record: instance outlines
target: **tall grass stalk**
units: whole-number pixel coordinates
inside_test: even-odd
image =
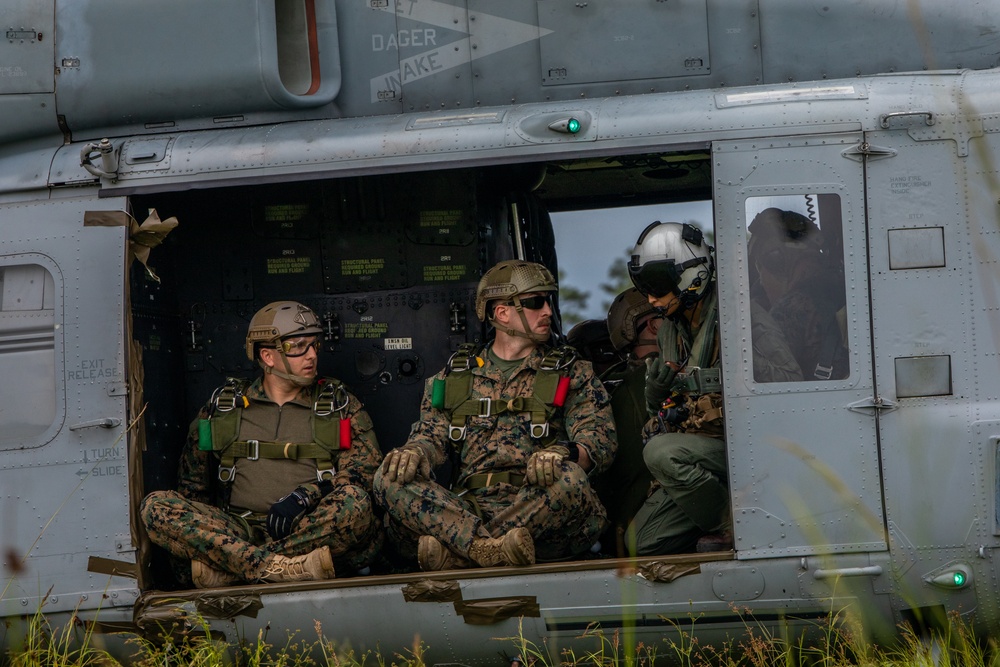
[[[40,609],[27,620],[26,634],[22,643],[10,649],[9,654],[0,660],[0,664],[8,663],[12,667],[117,667],[121,664],[107,652],[93,646],[93,625],[84,623],[75,615],[64,627],[52,627]]]
[[[786,632],[784,623],[777,629],[755,620],[750,609],[733,606],[732,611],[743,623],[739,632],[722,643],[704,644],[698,638],[699,617],[693,616],[683,626],[675,624],[659,637],[631,640],[623,629],[605,631],[596,624],[587,628],[567,646],[556,652],[544,638],[540,644],[527,637],[519,620],[517,636],[498,638],[511,665],[518,663],[524,667],[610,667],[622,665],[637,667],[706,667],[713,664],[728,667],[940,667],[1000,667],[996,640],[979,641],[966,621],[953,612],[941,630],[931,635],[919,634],[907,626],[900,628],[900,638],[891,648],[869,644],[858,620],[832,613],[809,632]],[[416,636],[411,647],[387,656],[377,649],[358,653],[348,646],[325,635],[319,620],[314,623],[316,640],[301,640],[292,632],[280,642],[271,642],[266,628],[251,636],[225,641],[205,620],[194,623],[184,631],[155,638],[133,638],[127,643],[134,651],[122,660],[95,646],[92,626],[75,616],[64,628],[52,628],[40,611],[27,620],[28,632],[24,641],[0,660],[0,664],[16,667],[120,667],[124,664],[145,667],[428,667],[427,646]],[[483,664],[481,658],[469,657],[471,662]]]

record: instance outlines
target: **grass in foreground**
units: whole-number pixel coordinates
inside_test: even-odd
[[[498,649],[506,651],[513,667],[613,667],[649,667],[721,665],[725,667],[771,667],[801,665],[833,667],[1000,667],[996,641],[979,641],[957,615],[950,618],[946,628],[931,640],[903,627],[899,643],[890,649],[867,644],[860,629],[837,618],[816,629],[818,638],[810,642],[779,638],[753,622],[750,615],[741,615],[745,620],[745,634],[721,645],[701,645],[693,632],[697,624],[693,619],[690,628],[674,628],[671,636],[654,643],[623,641],[623,632],[605,632],[597,627],[589,628],[579,637],[594,648],[577,653],[574,649],[563,649],[554,656],[547,643],[538,644],[525,638],[523,632],[498,640]],[[326,637],[318,620],[315,625],[316,640],[299,639],[292,634],[279,644],[269,640],[266,630],[235,645],[211,637],[207,624],[159,641],[140,638],[129,639],[131,654],[122,661],[95,645],[95,639],[86,625],[77,621],[60,628],[52,628],[40,613],[29,620],[28,634],[20,647],[3,656],[2,663],[14,667],[116,667],[127,664],[142,667],[214,667],[218,666],[263,667],[428,667],[425,658],[426,647],[417,636],[409,650],[386,657],[377,651],[357,652]]]

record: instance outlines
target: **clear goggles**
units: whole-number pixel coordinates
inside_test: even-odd
[[[311,347],[318,353],[320,349],[321,342],[318,336],[307,336],[285,339],[280,342],[280,346],[286,357],[299,357],[305,355]]]

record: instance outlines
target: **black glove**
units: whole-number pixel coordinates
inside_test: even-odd
[[[311,505],[308,495],[305,490],[299,487],[280,499],[272,505],[267,516],[266,523],[267,532],[273,540],[278,540],[290,535],[297,520],[311,509]]]
[[[671,396],[671,387],[677,372],[671,365],[663,360],[660,356],[646,358],[645,390],[644,390],[647,409],[650,416],[656,416],[659,412],[662,403]]]

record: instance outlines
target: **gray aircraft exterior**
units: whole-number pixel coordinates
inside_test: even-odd
[[[595,646],[585,628],[630,629],[648,646],[689,631],[708,643],[744,633],[747,617],[774,630],[805,631],[831,614],[859,614],[875,638],[888,638],[903,621],[926,625],[957,612],[982,634],[1000,633],[1000,70],[1000,7],[994,2],[931,0],[838,3],[801,0],[589,0],[234,0],[161,2],[12,0],[0,7],[0,288],[0,541],[5,557],[0,599],[0,647],[15,646],[25,618],[40,610],[59,623],[76,616],[101,635],[195,625],[203,618],[228,640],[313,627],[360,650],[403,651],[419,634],[429,663],[500,664],[517,634],[554,648]],[[472,307],[478,278],[495,261],[517,256],[557,268],[550,212],[711,199],[717,250],[722,366],[735,546],[733,552],[551,563],[524,568],[369,576],[300,584],[179,591],[162,552],[149,544],[136,513],[144,493],[172,486],[189,419],[225,377],[253,375],[242,342],[250,316],[269,300],[298,299],[318,311],[326,328],[322,372],[339,377],[365,402],[384,450],[404,443],[425,382],[461,343],[484,339]],[[823,231],[844,354],[835,373],[818,363],[798,382],[758,382],[752,357],[753,267],[747,249],[750,222],[768,207],[799,211]]]

